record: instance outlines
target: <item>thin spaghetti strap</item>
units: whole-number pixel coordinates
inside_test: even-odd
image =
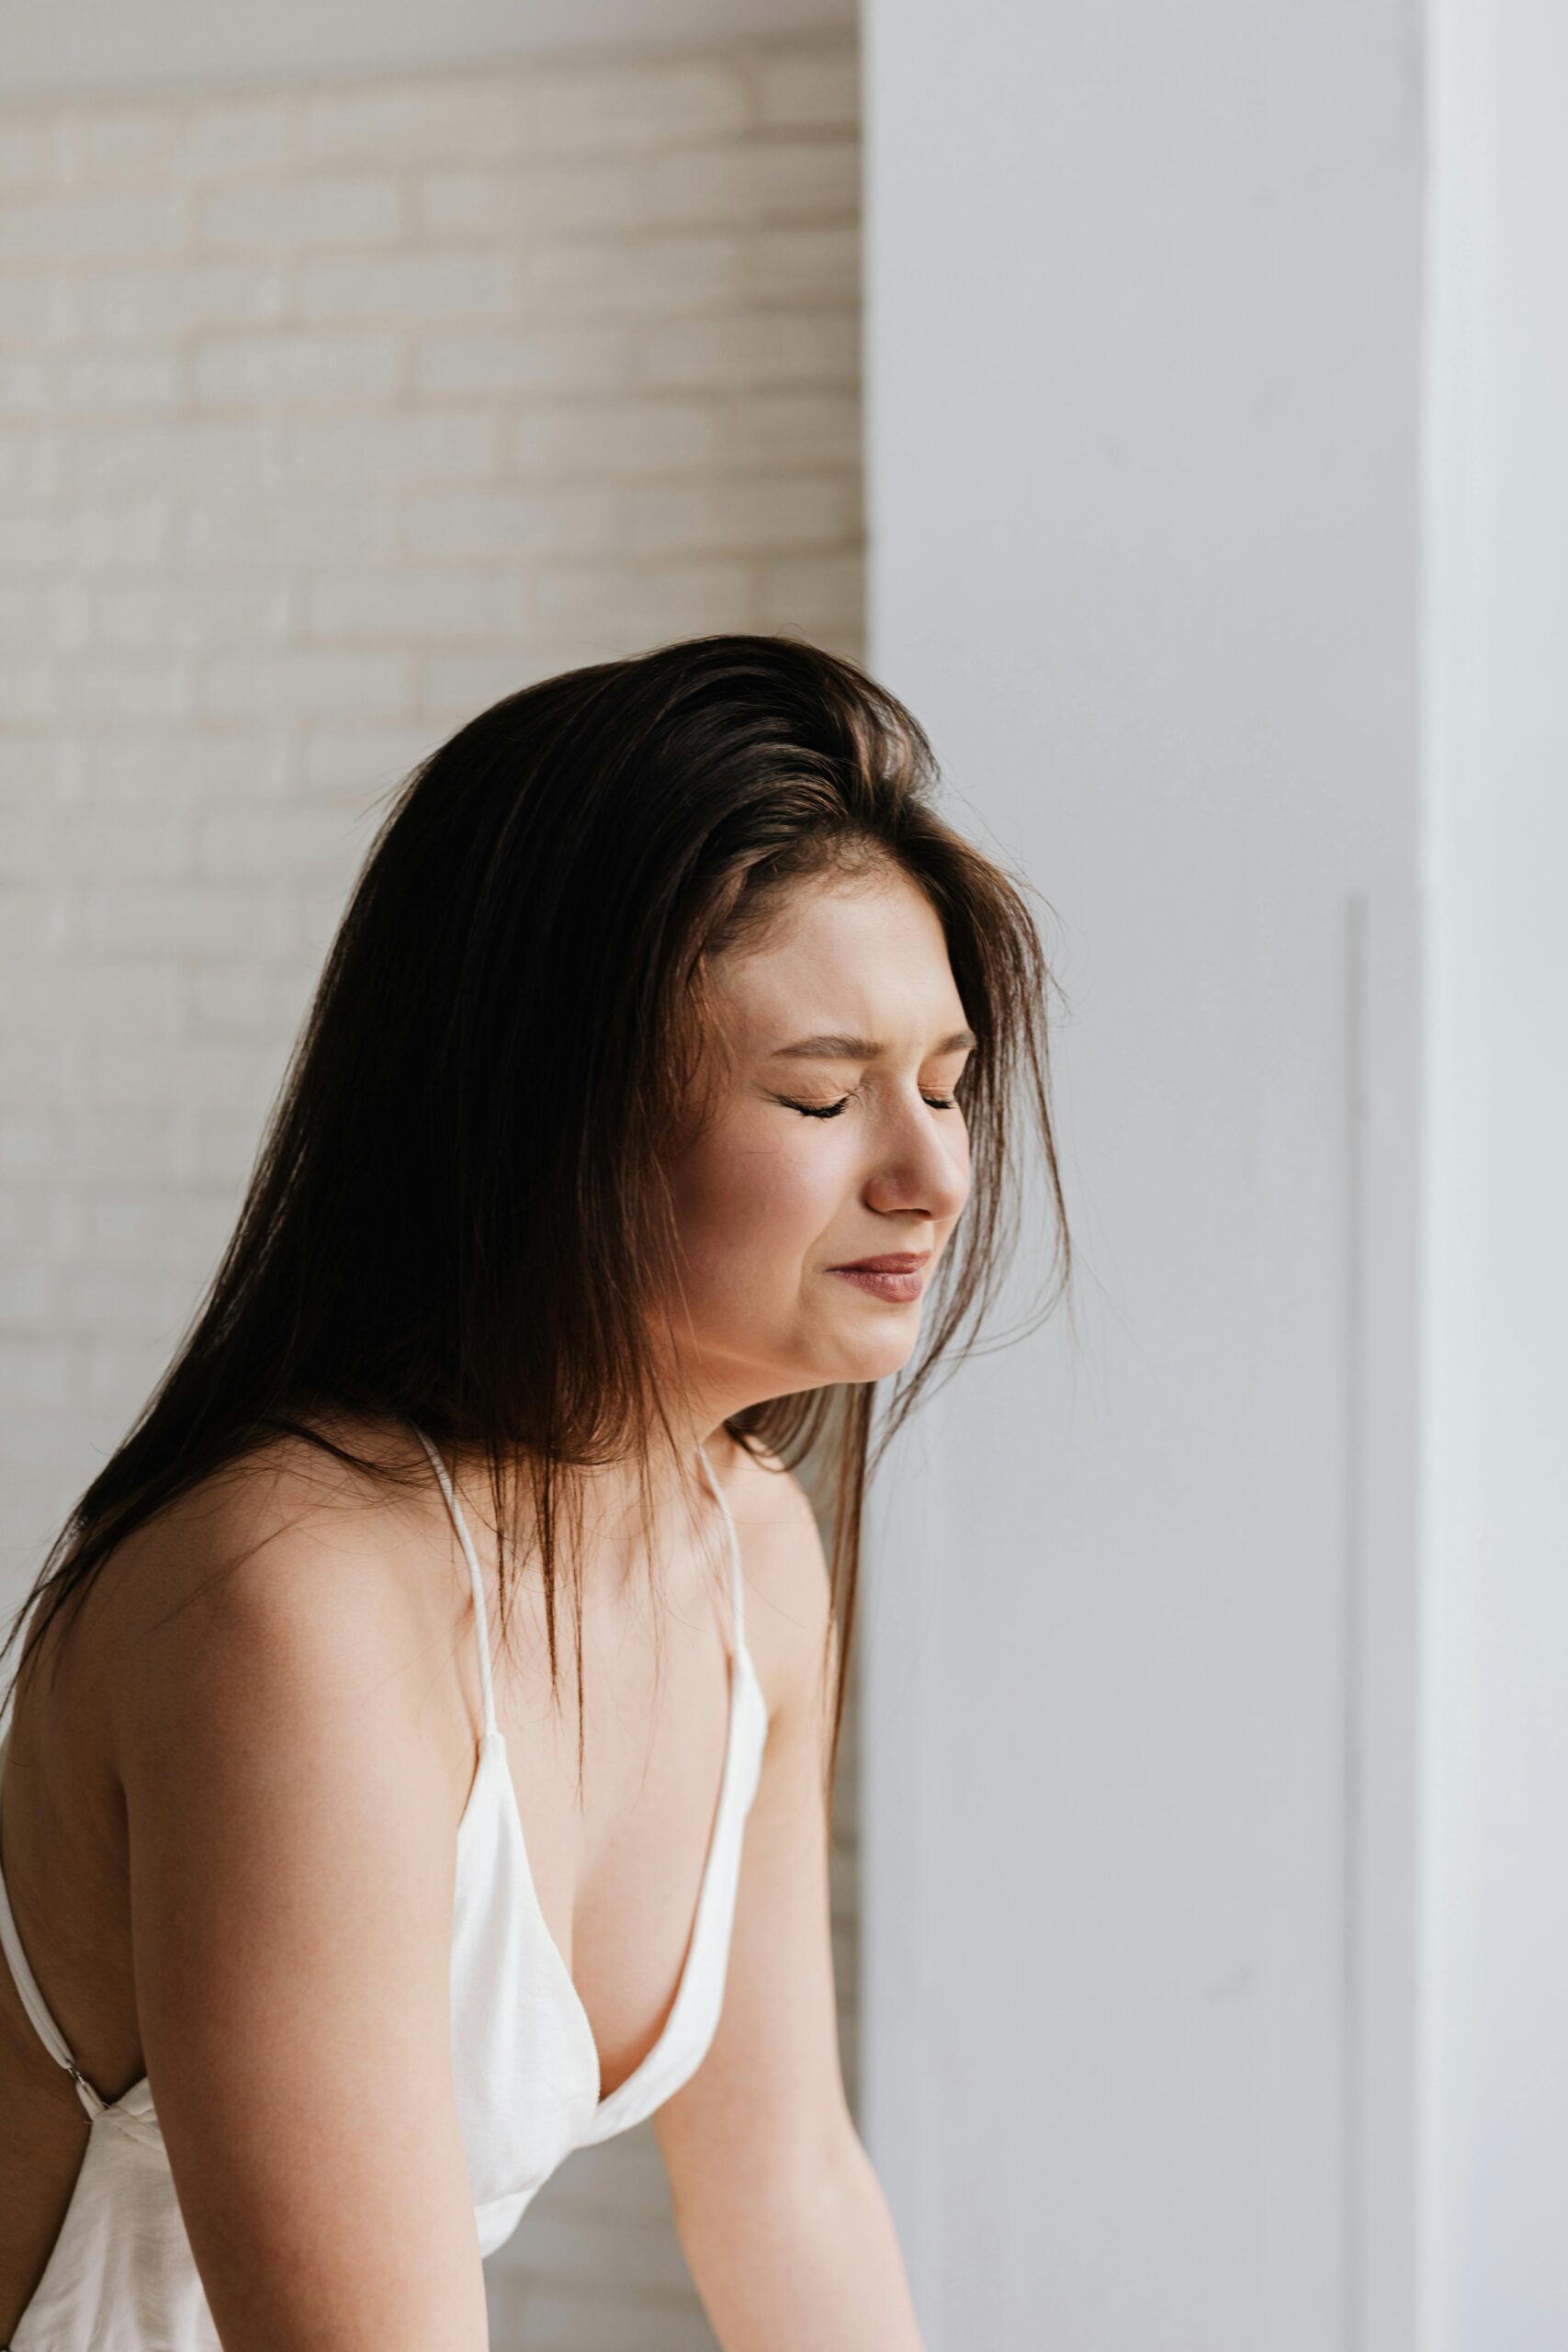
[[[422,1429],[419,1434],[434,1468],[469,1567],[475,1615],[484,1713],[484,1730],[487,1736],[497,1733],[489,1635],[483,1577],[478,1555],[443,1456]]]
[[[699,1441],[697,1450],[709,1483],[721,1510],[728,1532],[731,1570],[732,1608],[735,1643],[738,1651],[744,1647],[744,1590],[739,1539],[731,1510],[705,1449]]]
[[[81,2103],[90,2117],[104,2111],[107,2103],[78,2067],[73,2055],[44,1998],[23,1948],[4,1875],[0,1870],[0,1945],[24,2007],[39,2037],[51,2056],[72,2076]],[[0,1759],[7,1756],[9,1730],[0,1744]]]

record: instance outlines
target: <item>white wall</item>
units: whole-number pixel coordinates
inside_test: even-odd
[[[1568,21],[1552,0],[1437,0],[1435,21],[1428,714],[1431,791],[1432,1369],[1427,1489],[1430,1640],[1427,2293],[1431,2352],[1554,2352],[1568,2342],[1568,1871],[1562,1862],[1568,1786],[1568,299],[1563,233],[1568,216]]]
[[[1416,0],[1209,0],[1176,10],[1122,0],[985,14],[930,0],[873,0],[864,29],[871,661],[930,726],[968,814],[1057,910],[1050,936],[1074,1011],[1060,1041],[1059,1100],[1081,1264],[1079,1319],[968,1368],[891,1480],[866,1625],[865,2118],[911,2254],[931,2352],[1308,2352],[1400,2345],[1408,2290],[1408,2062],[1386,2013],[1406,1993],[1412,1503],[1411,1251],[1422,92]]]
[[[508,60],[577,47],[643,50],[770,36],[846,33],[854,27],[854,0],[271,0],[265,7],[217,6],[209,0],[48,0],[48,5],[6,0],[0,57],[0,98],[196,85],[228,81],[387,72],[408,67]]]
[[[218,1250],[286,1052],[382,797],[419,754],[503,691],[569,663],[723,626],[795,628],[853,649],[860,641],[858,150],[853,47],[836,40],[649,62],[536,64],[495,74],[14,108],[0,122],[7,189],[0,238],[4,835],[0,835],[0,1084],[4,1087],[0,1465],[7,1480],[0,1576],[17,1580],[163,1362]]]

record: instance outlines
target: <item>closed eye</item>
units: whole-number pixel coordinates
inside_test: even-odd
[[[839,1115],[854,1097],[852,1093],[829,1105],[814,1105],[781,1097],[775,1098],[786,1106],[794,1109],[805,1115],[817,1118],[829,1118]],[[922,1098],[933,1110],[947,1111],[958,1108],[956,1097],[936,1097],[922,1094]]]

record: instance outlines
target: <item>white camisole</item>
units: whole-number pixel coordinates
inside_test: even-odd
[[[727,1747],[717,1804],[684,1964],[668,2020],[652,2050],[611,2096],[602,2098],[600,2059],[588,2017],[536,1899],[502,1733],[496,1723],[482,1569],[444,1460],[422,1431],[470,1571],[483,1704],[483,1729],[474,1779],[457,1829],[450,1982],[454,2078],[480,2256],[491,2254],[512,2233],[531,2199],[570,2152],[639,2124],[692,2076],[710,2045],[721,2010],[746,1818],[758,1785],[768,1726],[766,1704],[745,1643],[742,1575],[736,1523],[704,1449],[698,1453],[727,1526],[730,1564],[732,1632]],[[29,2018],[49,2052],[70,2074],[91,2122],[86,2151],[44,2274],[13,2335],[9,2352],[219,2352],[220,2344],[188,2242],[146,2075],[107,2102],[78,2069],[24,1954],[0,1868],[0,1941]]]

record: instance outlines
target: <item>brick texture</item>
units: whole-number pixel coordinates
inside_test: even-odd
[[[68,1506],[134,1415],[176,1340],[222,1245],[317,968],[384,797],[418,756],[491,698],[565,666],[722,627],[789,630],[862,653],[856,76],[853,44],[838,38],[671,55],[539,59],[511,71],[12,109],[0,115],[0,1600],[16,1605]],[[496,2345],[679,2352],[712,2343],[674,2243],[651,2126],[569,2161],[489,2269]],[[833,1842],[834,1927],[846,2076],[856,2097],[853,1724]]]

